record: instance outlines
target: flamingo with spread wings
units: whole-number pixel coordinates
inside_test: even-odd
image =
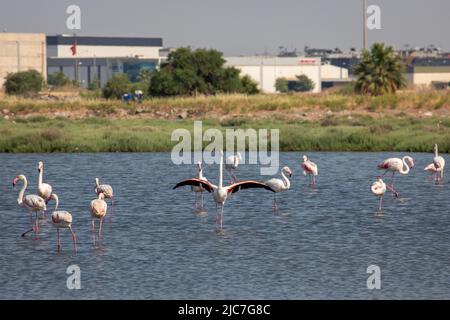
[[[213,198],[216,203],[216,225],[217,227],[219,215],[218,206],[219,204],[221,206],[220,221],[220,229],[223,229],[223,211],[225,203],[229,195],[244,189],[262,188],[270,191],[275,192],[275,190],[265,183],[251,180],[243,181],[234,183],[228,186],[223,186],[223,153],[221,150],[220,155],[219,180],[219,186],[215,185],[208,181],[203,180],[196,178],[187,179],[182,181],[175,185],[173,189],[188,185],[191,186],[200,186],[208,192],[212,194]]]

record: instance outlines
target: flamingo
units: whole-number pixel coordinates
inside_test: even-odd
[[[309,159],[305,154],[303,157],[303,162],[300,166],[304,169],[303,174],[306,176],[308,173],[310,182],[309,183],[310,186],[314,186],[316,183],[315,176],[319,175],[318,174],[318,169],[317,165],[313,162],[309,160]]]
[[[432,163],[425,167],[424,170],[427,171],[434,172],[435,181],[437,182],[443,180],[443,176],[444,172],[443,172],[445,165],[445,159],[441,156],[438,155],[438,145],[436,144],[435,143],[434,148],[435,156]],[[440,176],[439,178],[438,174],[439,172]]]
[[[104,218],[107,212],[107,204],[104,200],[105,198],[104,194],[100,192],[97,199],[92,200],[90,204],[90,207],[92,219],[92,235],[94,246],[95,244],[95,219],[99,219],[100,223],[98,235],[99,240],[101,240],[101,235],[103,218]]]
[[[270,191],[275,192],[271,187],[264,183],[256,181],[250,180],[243,181],[234,183],[228,186],[223,186],[223,153],[224,152],[220,151],[220,155],[219,180],[219,186],[215,185],[208,181],[203,180],[196,178],[187,179],[182,181],[175,185],[173,189],[175,189],[179,187],[188,185],[193,186],[200,186],[210,193],[212,193],[213,198],[216,203],[216,225],[217,227],[219,214],[218,211],[218,205],[222,206],[221,207],[220,222],[220,229],[223,230],[223,211],[225,203],[227,199],[228,195],[236,192],[242,189],[259,188],[263,188]]]
[[[371,190],[374,195],[379,197],[379,206],[378,213],[382,213],[382,198],[386,191],[386,185],[380,176],[379,178],[378,176],[378,180],[373,183],[371,187]]]
[[[111,186],[107,184],[99,184],[99,178],[95,178],[96,185],[94,189],[97,195],[98,195],[101,193],[103,193],[105,198],[107,199],[111,199],[111,211],[114,204],[113,190]]]
[[[197,201],[197,193],[200,193],[200,209],[203,209],[203,192],[206,190],[201,186],[193,186],[191,187],[195,194],[195,198],[194,207],[196,209],[198,208]],[[197,165],[198,165],[198,179],[202,180],[207,181],[207,178],[203,176],[202,166],[202,162],[200,160]]]
[[[23,233],[22,236],[23,237],[31,231],[35,231],[35,237],[37,241],[39,229],[38,224],[38,211],[43,211],[47,210],[45,200],[41,197],[37,195],[28,195],[24,196],[25,191],[28,185],[27,178],[23,175],[19,175],[14,178],[12,183],[14,188],[18,181],[23,181],[23,186],[19,193],[17,200],[18,205],[24,207],[30,211],[35,213],[35,219],[34,226],[29,230]]]
[[[385,160],[378,165],[378,169],[384,169],[385,171],[381,177],[383,177],[389,170],[392,174],[390,185],[386,187],[398,198],[398,193],[394,189],[394,176],[397,171],[401,174],[406,175],[409,173],[410,169],[414,167],[414,161],[412,157],[408,156],[404,156],[402,159],[398,158],[390,158]],[[406,161],[410,162],[408,167],[408,165]]]
[[[41,182],[43,181],[43,171],[44,167],[42,161],[38,161],[38,170],[39,174],[38,181],[38,195],[44,199],[47,205],[52,193],[52,186],[49,184]],[[44,210],[42,213],[42,218],[44,218],[45,212]]]
[[[76,242],[76,236],[71,226],[72,222],[72,214],[67,211],[57,210],[59,205],[59,199],[56,193],[51,195],[51,200],[54,200],[56,203],[55,208],[53,212],[51,217],[53,225],[57,228],[57,247],[59,252],[61,250],[60,237],[59,228],[68,228],[70,231],[72,236],[73,242],[74,251],[77,251]]]
[[[286,175],[290,177],[292,176],[292,172],[289,167],[286,166],[281,169],[281,173],[282,179],[274,178],[270,179],[264,183],[271,188],[274,192],[274,200],[273,204],[274,210],[278,209],[276,197],[276,194],[287,190],[290,188],[290,182]]]
[[[234,172],[237,168],[242,160],[241,154],[238,152],[237,151],[236,155],[232,155],[226,158],[225,168],[229,174],[230,174],[232,183],[236,183],[237,182],[237,178]]]

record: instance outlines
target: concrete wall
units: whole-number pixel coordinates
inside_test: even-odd
[[[416,73],[412,74],[412,84],[415,85],[427,85],[427,86],[431,85],[431,83],[435,81],[440,82],[450,82],[450,72],[446,72],[448,73]]]
[[[24,71],[32,69],[39,71],[44,76],[45,80],[47,76],[46,67],[47,62],[46,55],[46,38],[45,34],[6,33],[0,33],[0,87],[2,87],[7,74],[20,71]]]
[[[348,69],[338,67],[333,65],[328,65],[326,64],[321,66],[321,77],[322,81],[327,80],[347,80],[349,75],[348,74]]]

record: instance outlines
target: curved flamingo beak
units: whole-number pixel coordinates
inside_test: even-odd
[[[12,185],[14,188],[17,183],[17,180],[19,179],[15,178],[14,178],[12,182]]]

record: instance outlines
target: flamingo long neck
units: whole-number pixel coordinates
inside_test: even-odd
[[[28,185],[28,183],[26,177],[23,177],[23,185],[21,190],[20,191],[17,199],[17,203],[20,205],[24,204],[23,203],[23,199],[25,191]]]
[[[95,181],[96,181],[96,187],[99,187],[99,180],[97,177]]]
[[[202,169],[200,169],[198,174],[198,178],[201,179],[203,179],[203,174]]]
[[[438,157],[438,146],[436,145],[434,149],[435,149],[435,157]]]
[[[400,171],[401,174],[405,174],[404,175],[409,173],[410,169],[410,168],[407,163],[406,161],[406,157],[403,157],[402,162],[403,162],[403,166],[401,170]]]
[[[53,197],[55,201],[56,202],[54,211],[57,211],[59,204],[59,199],[55,194],[54,197]]]
[[[289,189],[290,187],[290,182],[288,178],[286,176],[283,170],[281,173],[284,183],[285,187],[285,189]]]
[[[43,174],[43,167],[39,170],[38,183],[38,187],[41,187],[42,186]]]
[[[222,154],[220,160],[219,177],[219,188],[222,188],[223,186],[223,156]]]

